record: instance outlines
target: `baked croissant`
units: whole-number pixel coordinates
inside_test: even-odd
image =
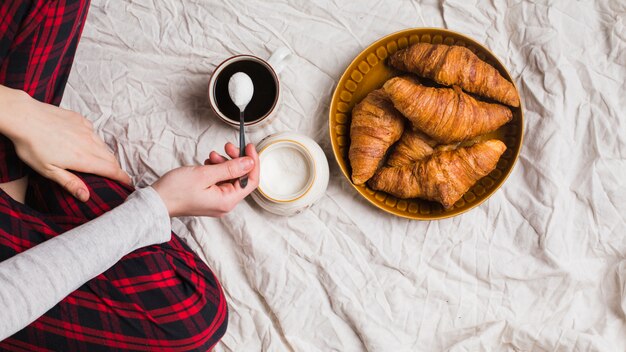
[[[447,144],[470,139],[497,129],[512,119],[512,111],[505,106],[478,101],[457,87],[452,88],[436,88],[424,86],[409,77],[396,77],[387,81],[383,87],[396,109],[409,119],[414,127],[424,132],[431,137],[440,142]]]
[[[350,133],[349,159],[351,164],[353,182],[358,185],[365,183],[377,170],[389,147],[400,138],[404,129],[404,118],[393,106],[383,91],[379,89],[370,93],[353,109]]]
[[[490,98],[502,103],[515,107],[520,106],[519,97],[513,84],[500,75],[495,68],[479,59],[472,51],[464,47],[439,44],[418,43],[406,49],[398,51],[390,57],[389,64],[394,67],[401,70],[411,72],[423,77],[429,78],[440,84],[448,86],[457,85],[466,91]]]
[[[421,132],[409,129],[405,129],[400,139],[396,144],[393,151],[390,154],[387,160],[387,166],[400,166],[413,163],[422,159],[430,155],[434,152],[433,148],[437,143]]]
[[[430,156],[419,161],[401,166],[389,167],[383,167],[367,182],[373,189],[386,192],[400,198],[422,198],[439,202],[446,209],[450,208],[480,179],[494,170],[500,157],[506,148],[505,144],[498,140],[489,140],[480,142],[468,147],[462,147],[449,151],[436,151]]]

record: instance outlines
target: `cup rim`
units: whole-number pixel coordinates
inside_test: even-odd
[[[310,168],[312,169],[312,178],[310,175],[305,187],[301,188],[305,191],[299,191],[296,197],[285,199],[276,199],[270,196],[265,192],[264,192],[260,183],[257,188],[257,191],[265,198],[276,203],[291,203],[303,198],[310,192],[317,179],[317,166],[315,160],[305,145],[295,140],[286,138],[284,139],[279,139],[271,142],[264,146],[258,153],[260,159],[263,152],[273,145],[281,143],[294,143],[306,158]]]
[[[230,57],[222,61],[212,72],[208,85],[208,92],[209,104],[214,113],[224,122],[229,125],[235,127],[239,127],[239,123],[226,117],[217,107],[217,104],[214,97],[214,87],[217,80],[217,77],[222,70],[230,63],[239,58],[251,58],[256,60],[263,64],[267,68],[268,68],[274,79],[277,91],[274,101],[269,111],[263,116],[255,120],[247,122],[244,122],[244,127],[256,126],[262,123],[270,117],[275,110],[279,101],[280,91],[280,81],[273,67],[265,60],[255,55],[249,54],[239,54]]]

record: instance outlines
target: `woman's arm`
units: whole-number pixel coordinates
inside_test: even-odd
[[[0,263],[0,340],[7,338],[39,317],[77,288],[114,265],[120,258],[138,248],[167,241],[171,237],[169,216],[197,215],[204,216],[220,216],[230,211],[258,185],[260,167],[254,146],[248,145],[245,153],[249,156],[227,161],[221,158],[218,162],[205,161],[212,165],[182,167],[169,172],[152,186],[135,192],[121,205],[98,218],[49,240]],[[245,190],[241,188],[237,179],[249,172],[249,182]],[[238,155],[238,149],[229,143],[226,147],[227,154],[234,158]],[[210,159],[218,156],[214,151]]]
[[[13,89],[0,85],[0,133],[8,137],[13,142],[18,157],[39,174],[56,182],[81,201],[88,201],[89,191],[80,178],[67,170],[71,170],[99,175],[128,184],[131,182],[130,178],[121,168],[115,157],[102,140],[94,131],[91,122],[78,113],[40,102],[21,90]],[[16,200],[23,198],[24,186],[9,194]]]
[[[105,271],[125,255],[138,248],[168,241],[171,235],[170,221],[167,209],[154,189],[149,187],[135,192],[121,205],[98,218],[34,247],[0,263],[0,310],[2,314],[0,321],[0,340],[7,338],[39,317],[70,293],[92,278]]]

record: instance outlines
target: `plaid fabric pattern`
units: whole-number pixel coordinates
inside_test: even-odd
[[[113,267],[85,284],[27,327],[0,343],[0,351],[209,351],[225,333],[228,313],[224,295],[219,282],[204,262],[173,233],[169,243],[141,248],[124,257]],[[59,104],[88,7],[88,1],[69,0],[0,1],[0,84],[22,89],[41,101]],[[79,202],[56,184],[31,172],[25,205],[16,202],[0,189],[0,262],[103,214],[123,202],[133,189],[98,176],[77,173],[88,185],[91,196],[87,203]],[[23,176],[26,170],[16,157],[10,141],[0,140],[0,183]]]
[[[220,284],[205,263],[190,250],[174,233],[168,243],[141,248],[124,257],[113,267],[82,286],[29,326],[0,343],[0,351],[109,351],[113,350],[174,351],[208,351],[223,336],[227,325],[227,306]],[[91,197],[87,204],[78,201],[54,183],[38,175],[31,179],[25,205],[15,202],[3,192],[0,193],[0,262],[57,235],[91,220],[122,203],[132,189],[113,181],[89,174],[78,174],[88,185]]]

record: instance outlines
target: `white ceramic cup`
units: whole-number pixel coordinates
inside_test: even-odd
[[[276,114],[277,107],[279,103],[281,95],[279,76],[278,76],[284,67],[285,63],[285,59],[291,55],[291,51],[285,47],[280,47],[271,55],[269,59],[265,60],[253,55],[237,55],[229,58],[218,65],[212,74],[209,82],[208,91],[208,98],[212,109],[219,118],[228,125],[238,129],[239,127],[239,121],[228,118],[219,108],[216,100],[215,91],[217,80],[221,72],[230,65],[236,62],[245,60],[254,61],[261,64],[270,72],[276,87],[276,94],[272,106],[266,114],[252,121],[246,121],[244,124],[245,127],[257,127],[264,124],[269,123]]]

